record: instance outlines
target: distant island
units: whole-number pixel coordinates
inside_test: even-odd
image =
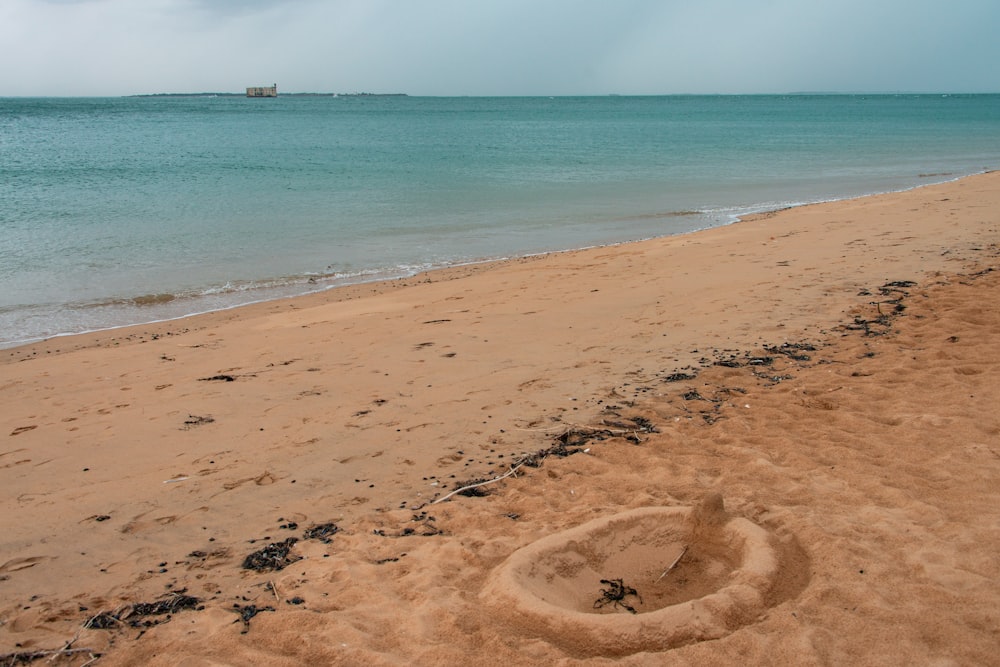
[[[373,93],[367,92],[341,93],[298,92],[296,93],[281,93],[279,97],[404,97],[409,95],[403,93]],[[198,92],[196,93],[156,93],[131,95],[127,97],[137,97],[141,98],[152,97],[234,97],[247,98],[246,94],[242,92],[238,93],[234,92]]]

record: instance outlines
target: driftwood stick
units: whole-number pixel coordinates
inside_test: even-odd
[[[492,479],[472,484],[456,489],[444,496],[433,501],[428,504],[436,504],[444,501],[451,497],[464,491],[496,482],[516,474],[517,470],[525,464],[522,462],[514,466],[506,473]]]
[[[682,558],[686,553],[688,549],[688,545],[685,545],[681,552],[673,562],[658,578],[654,583],[656,583],[663,579],[667,574],[675,568]]]

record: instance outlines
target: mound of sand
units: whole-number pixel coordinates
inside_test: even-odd
[[[481,596],[513,627],[528,636],[540,636],[577,654],[624,655],[645,651],[658,651],[701,640],[718,638],[762,615],[779,572],[777,556],[766,531],[743,518],[729,518],[724,515],[721,496],[712,493],[698,508],[641,508],[599,519],[541,539],[517,551],[493,573]]]

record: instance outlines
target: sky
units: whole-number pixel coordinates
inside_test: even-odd
[[[1,0],[0,5],[0,96],[104,96],[173,92],[241,92],[246,86],[278,84],[279,92],[366,92],[440,96],[515,95],[713,94],[809,92],[1000,92],[1000,0],[539,0]]]

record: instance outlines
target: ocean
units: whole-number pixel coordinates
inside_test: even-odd
[[[438,267],[678,234],[729,223],[746,213],[914,187],[1000,167],[1000,95],[899,95],[848,95],[489,98],[430,98],[399,96],[283,96],[267,100],[230,96],[165,96],[113,98],[0,98],[0,348],[53,336],[167,319],[366,281],[399,277]]]

